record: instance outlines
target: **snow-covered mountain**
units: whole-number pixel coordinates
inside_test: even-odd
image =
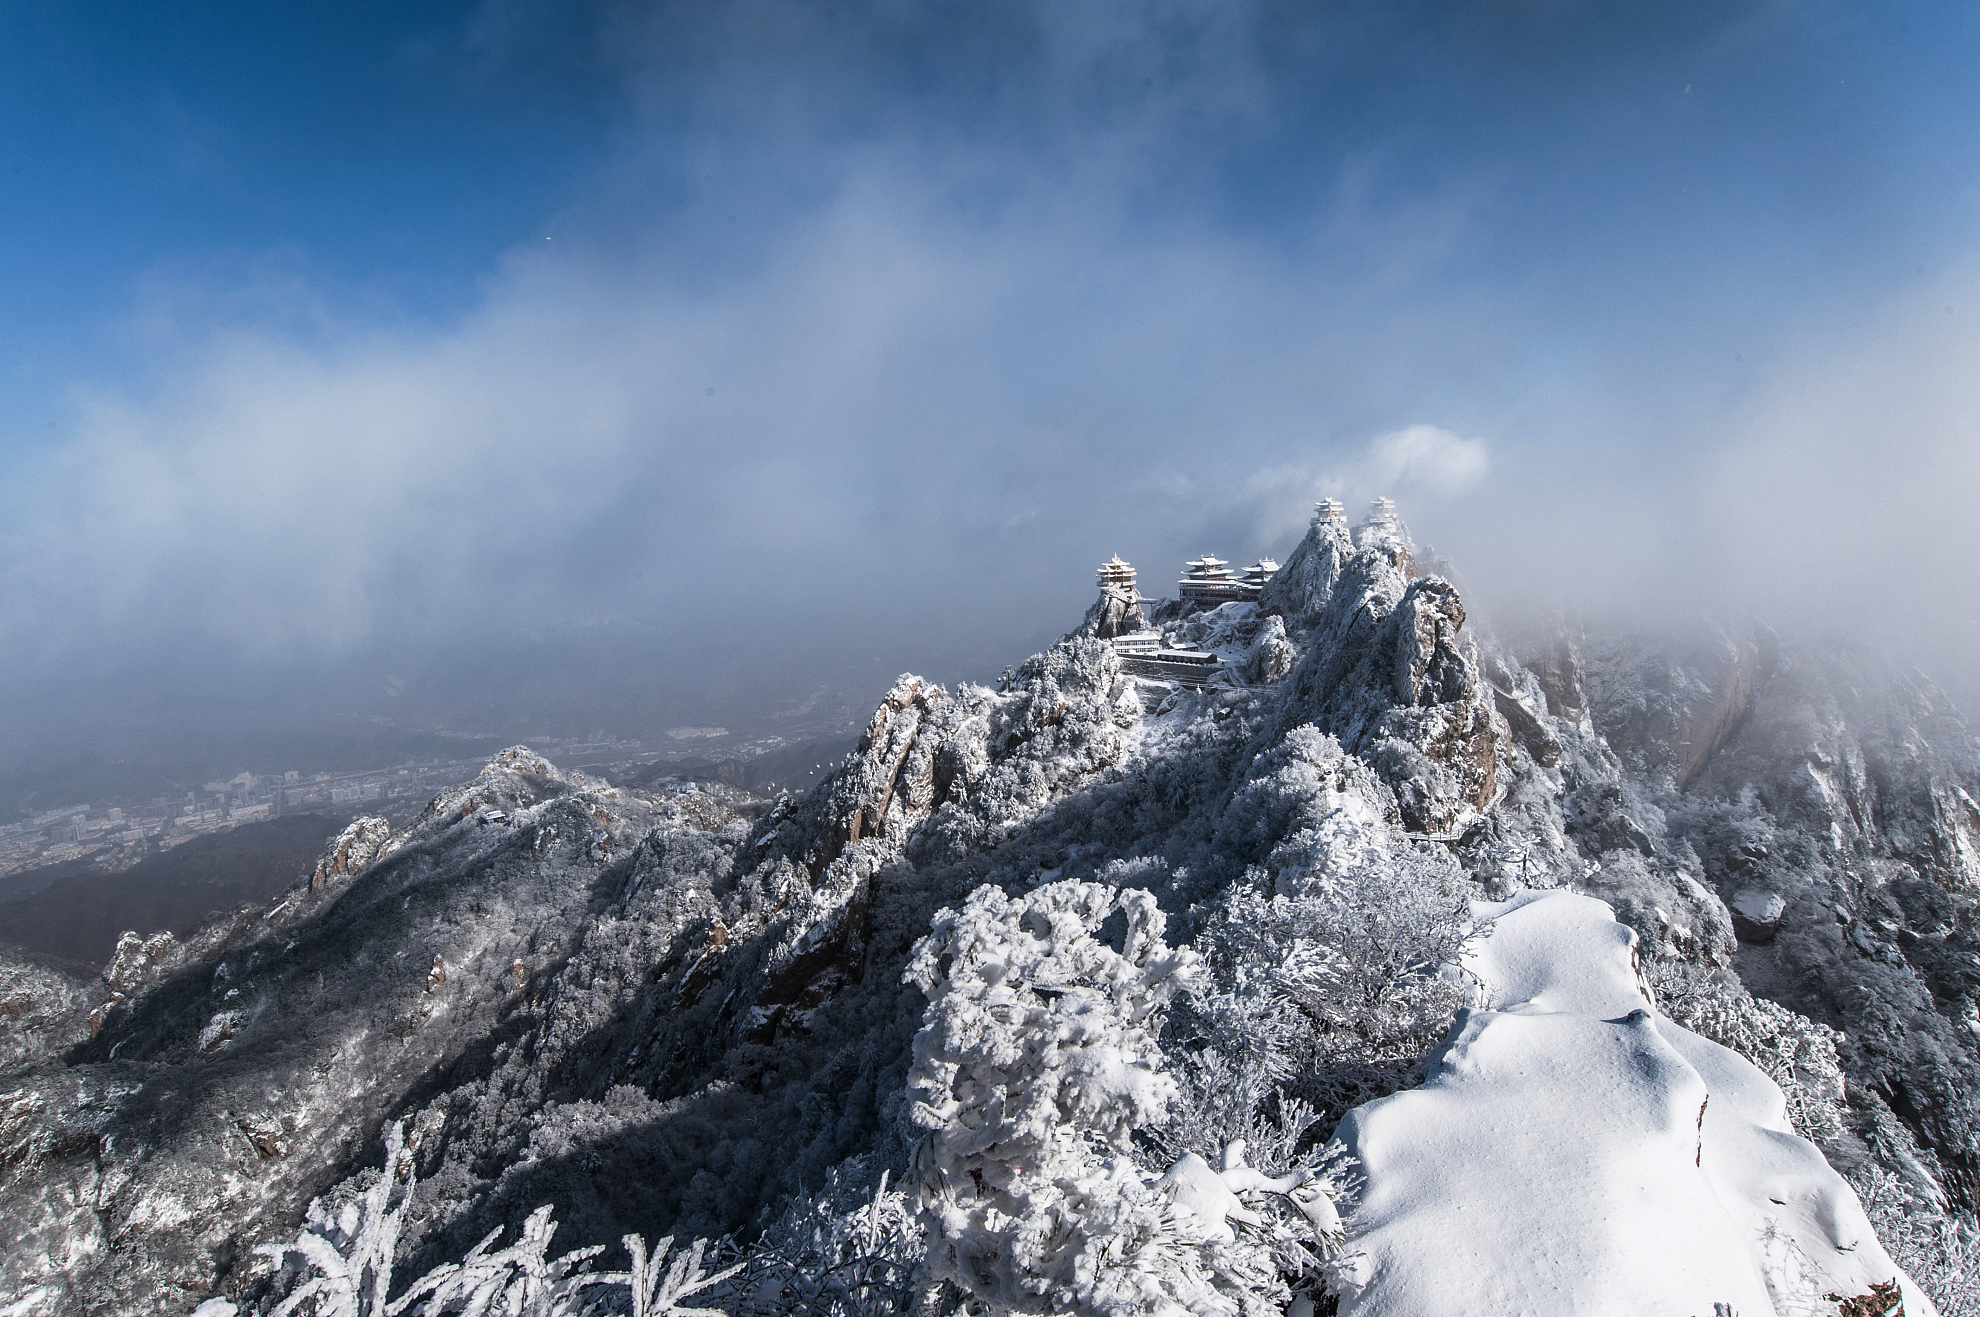
[[[898,680],[847,761],[803,798],[616,788],[512,749],[398,835],[353,824],[302,888],[179,942],[127,939],[100,981],[1,959],[0,1312],[256,1311],[370,1312],[362,1284],[301,1298],[310,1276],[384,1256],[411,1302],[442,1303],[408,1279],[487,1274],[526,1311],[663,1311],[630,1280],[518,1280],[550,1255],[627,1236],[705,1238],[726,1267],[691,1303],[736,1312],[1278,1312],[1865,1312],[1980,1311],[1970,1260],[1980,1180],[1980,744],[1940,691],[1872,655],[1787,641],[1754,624],[1671,635],[1487,633],[1386,512],[1355,528],[1324,514],[1254,602],[1149,610],[1170,646],[1223,659],[1207,686],[1162,688],[1125,670],[1113,637],[1134,615],[1117,597],[995,689]],[[523,1252],[473,1252],[497,1228]]]

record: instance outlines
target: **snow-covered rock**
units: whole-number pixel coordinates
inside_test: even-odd
[[[1335,735],[1347,750],[1369,762],[1395,792],[1405,823],[1414,832],[1450,839],[1461,836],[1497,798],[1502,720],[1497,716],[1470,637],[1464,634],[1465,610],[1453,586],[1439,578],[1409,579],[1395,563],[1409,556],[1383,539],[1378,548],[1357,552],[1339,579],[1300,663],[1288,677],[1279,720],[1286,728],[1309,722]]]
[[[1465,963],[1483,1004],[1462,1013],[1422,1085],[1351,1112],[1337,1136],[1366,1175],[1339,1273],[1343,1314],[1466,1314],[1512,1311],[1540,1314],[1792,1313],[1814,1311],[1827,1293],[1846,1298],[1898,1279],[1910,1314],[1933,1310],[1883,1250],[1854,1194],[1813,1145],[1791,1132],[1781,1090],[1749,1061],[1658,1016],[1635,959],[1635,936],[1596,900],[1556,891],[1478,907],[1482,937]]]
[[[0,1072],[87,1037],[89,1012],[105,997],[108,988],[85,968],[0,945]]]
[[[1258,603],[1262,613],[1281,616],[1288,630],[1304,631],[1316,624],[1330,603],[1334,587],[1356,549],[1345,519],[1317,517],[1304,537],[1263,589]]]
[[[1728,903],[1737,933],[1743,941],[1758,943],[1769,941],[1778,931],[1786,909],[1786,901],[1776,893],[1748,888],[1737,891]]]
[[[364,816],[354,820],[331,841],[315,866],[310,883],[311,891],[319,891],[330,881],[357,873],[378,856],[390,836],[390,821],[380,817]]]

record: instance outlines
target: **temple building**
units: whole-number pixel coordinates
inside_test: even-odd
[[[1141,687],[1144,705],[1172,687],[1202,689],[1223,671],[1223,660],[1215,653],[1181,647],[1163,628],[1192,614],[1233,602],[1256,602],[1281,569],[1279,562],[1263,556],[1239,573],[1226,561],[1208,553],[1185,563],[1176,601],[1148,600],[1138,593],[1136,569],[1115,554],[1096,570],[1101,597],[1089,611],[1081,633],[1111,642],[1124,672],[1143,679]],[[1393,531],[1399,529],[1394,503],[1389,498],[1376,498],[1364,525]],[[1312,525],[1346,524],[1341,500],[1327,496],[1316,502]]]
[[[1213,607],[1232,601],[1256,601],[1265,585],[1278,570],[1279,563],[1263,557],[1246,569],[1241,577],[1234,574],[1227,562],[1207,554],[1185,564],[1185,573],[1178,590],[1179,598],[1184,606]]]
[[[1142,606],[1143,600],[1137,589],[1137,573],[1131,565],[1116,555],[1099,566],[1097,573],[1101,596],[1089,613],[1092,636],[1107,639],[1141,630],[1147,623]]]
[[[1206,553],[1202,558],[1186,562],[1184,578],[1179,582],[1178,595],[1183,604],[1213,607],[1225,602],[1256,597],[1256,591],[1247,589],[1246,584],[1236,579],[1228,563]]]
[[[1116,554],[1097,569],[1098,583],[1103,591],[1123,593],[1128,596],[1138,598],[1136,570]]]
[[[1136,635],[1117,637],[1113,642],[1124,673],[1194,689],[1205,687],[1221,668],[1221,661],[1215,653],[1170,646],[1160,633],[1145,632]]]

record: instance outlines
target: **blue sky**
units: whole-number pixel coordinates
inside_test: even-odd
[[[220,296],[247,271],[271,264],[311,281],[327,296],[380,314],[442,320],[466,310],[500,252],[539,233],[602,154],[616,98],[584,34],[548,28],[544,57],[521,61],[488,49],[474,4],[344,3],[314,7],[235,4],[12,6],[0,11],[0,148],[9,199],[0,216],[0,334],[9,446],[36,446],[62,430],[62,400],[75,384],[117,381],[142,368],[130,352],[129,323],[156,280],[213,281]]]
[[[778,3],[575,6],[488,4],[14,8],[1,17],[0,468],[7,474],[2,663],[15,672],[143,684],[169,659],[196,671],[336,658],[412,666],[467,637],[622,622],[781,656],[776,684],[849,652],[997,654],[1070,623],[1090,591],[1090,563],[1122,551],[1158,582],[1187,555],[1285,552],[1318,493],[1395,494],[1420,535],[1453,554],[1468,590],[1504,613],[1559,597],[1654,619],[1751,606],[1779,625],[1870,636],[1954,672],[1969,648],[1966,492],[1978,476],[1980,151],[1971,9],[1801,4]]]

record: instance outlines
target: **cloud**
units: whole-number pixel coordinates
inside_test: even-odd
[[[1740,603],[1791,625],[1813,625],[1867,639],[1971,683],[1980,624],[1972,564],[1980,560],[1980,519],[1972,515],[1980,482],[1980,268],[1964,264],[1931,276],[1851,326],[1848,333],[1805,340],[1771,369],[1739,415],[1728,442],[1706,469],[1697,501],[1696,549]]]
[[[1067,204],[1061,174],[1028,173],[993,217],[960,211],[941,180],[884,160],[849,166],[829,195],[784,212],[743,263],[715,273],[683,271],[669,223],[628,251],[574,241],[510,254],[473,313],[441,329],[373,324],[286,280],[262,281],[298,306],[300,328],[199,292],[146,310],[146,342],[159,344],[155,386],[89,394],[73,442],[18,482],[6,539],[5,633],[52,656],[79,646],[219,646],[246,659],[338,651],[386,635],[409,641],[613,616],[732,631],[768,648],[793,626],[828,643],[866,629],[975,628],[980,637],[1030,632],[1042,590],[1084,593],[1087,559],[1120,546],[1179,561],[1202,536],[1254,538],[1241,495],[1261,465],[1326,460],[1331,447],[1302,437],[1345,396],[1363,410],[1396,405],[1352,382],[1401,333],[1434,346],[1407,310],[1344,351],[1337,317],[1314,321],[1301,304],[1330,302],[1341,319],[1393,295],[1178,221],[1151,235],[1104,205]],[[1476,446],[1424,427],[1384,441],[1374,455],[1409,483],[1448,489]]]
[[[1448,430],[1428,424],[1417,424],[1377,437],[1371,442],[1355,483],[1360,488],[1407,491],[1420,490],[1447,497],[1471,489],[1485,477],[1489,463],[1488,446],[1480,440],[1464,438]]]
[[[142,665],[161,655],[217,655],[239,666],[394,647],[387,671],[411,674],[419,651],[624,619],[677,639],[680,664],[777,663],[792,681],[838,654],[997,654],[1078,616],[1097,560],[1119,551],[1147,574],[1206,550],[1239,560],[1289,548],[1318,494],[1387,495],[1483,589],[1687,607],[1731,573],[1812,621],[1847,614],[1822,583],[1924,606],[1958,591],[1969,439],[1971,341],[1922,293],[1851,346],[1856,306],[1785,353],[1765,389],[1751,383],[1771,344],[1745,346],[1755,365],[1697,364],[1724,330],[1707,315],[1652,333],[1652,310],[1606,318],[1586,311],[1625,270],[1606,247],[1572,261],[1555,245],[1520,265],[1519,217],[1568,213],[1550,193],[1524,212],[1490,169],[1451,168],[1408,136],[1443,142],[1435,115],[1383,124],[1368,97],[1436,92],[1434,77],[1382,81],[1426,52],[1274,29],[1268,10],[1218,6],[992,8],[950,32],[946,9],[880,5],[841,20],[809,7],[763,4],[619,11],[613,31],[629,104],[618,145],[554,227],[492,263],[474,306],[447,324],[417,323],[300,276],[257,268],[160,282],[138,318],[147,375],[85,387],[69,443],[9,473],[0,541],[0,663],[61,675],[85,655]],[[1580,280],[1563,302],[1547,302],[1529,268]],[[505,6],[490,33],[531,31],[528,6]],[[1874,535],[1828,508],[1881,507]]]

